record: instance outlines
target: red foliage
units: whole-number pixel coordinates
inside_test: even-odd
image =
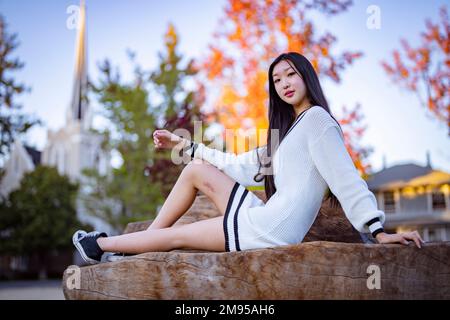
[[[449,88],[450,84],[450,28],[447,9],[443,6],[440,10],[440,22],[436,24],[429,20],[426,21],[426,29],[421,35],[422,42],[418,47],[414,48],[404,39],[401,40],[401,52],[397,49],[392,53],[393,61],[390,63],[383,61],[381,63],[385,71],[395,83],[415,93],[422,105],[440,120],[446,122],[448,126],[450,136],[450,92]]]
[[[368,162],[368,157],[373,150],[370,148],[361,146],[360,142],[367,127],[362,124],[363,116],[360,109],[361,107],[358,103],[353,110],[348,110],[344,105],[342,117],[338,120],[342,128],[346,147],[356,167],[362,176],[366,176],[372,167]]]
[[[229,0],[225,8],[225,16],[220,20],[218,29],[204,61],[199,65],[199,69],[203,70],[205,87],[220,91],[217,98],[213,103],[216,116],[214,120],[222,124],[227,129],[236,129],[253,127],[257,129],[268,129],[267,110],[268,99],[267,80],[267,70],[272,60],[282,52],[293,51],[300,52],[310,60],[321,78],[330,78],[338,83],[341,79],[340,74],[356,60],[362,56],[361,52],[345,51],[341,53],[335,53],[333,47],[337,40],[331,33],[318,34],[314,24],[306,15],[314,10],[330,16],[338,14],[348,9],[352,2],[348,0],[268,0],[264,1],[244,0]],[[363,172],[367,166],[363,157],[368,151],[356,145],[364,130],[352,129],[354,122],[344,118],[343,122],[347,121],[347,136],[351,137],[347,145],[358,168]],[[260,145],[261,139],[250,137]]]

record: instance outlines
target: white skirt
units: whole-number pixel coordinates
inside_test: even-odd
[[[265,206],[264,202],[253,193],[237,182],[236,182],[230,195],[224,216],[223,225],[225,240],[225,251],[229,252],[234,251],[238,251],[257,248],[263,248],[272,246],[270,241],[266,241],[250,222],[248,218],[252,207]]]

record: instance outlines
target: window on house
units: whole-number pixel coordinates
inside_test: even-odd
[[[446,209],[445,196],[445,195],[443,192],[435,191],[432,194],[432,208],[433,210],[437,210]]]
[[[445,241],[449,241],[450,239],[450,225],[447,225],[445,228],[445,239],[442,239]]]
[[[438,231],[441,231],[438,229],[429,229],[428,234],[428,241],[433,242],[437,241],[441,241]]]
[[[385,213],[394,213],[396,208],[395,204],[395,200],[394,193],[393,191],[385,191],[387,192],[383,192],[384,205],[384,209]]]

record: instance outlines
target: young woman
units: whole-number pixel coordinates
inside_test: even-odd
[[[331,114],[316,74],[310,62],[301,54],[290,52],[278,56],[270,66],[268,74],[269,84],[269,131],[267,145],[236,156],[206,147],[204,144],[191,142],[165,130],[156,130],[153,135],[156,148],[173,148],[181,145],[183,149],[194,160],[186,165],[156,218],[147,230],[123,235],[108,237],[105,233],[77,231],[73,236],[73,243],[88,263],[99,263],[103,252],[119,252],[133,254],[155,251],[168,251],[180,248],[214,251],[237,251],[293,244],[301,242],[316,218],[324,196],[328,194],[335,204],[338,200],[351,224],[360,232],[371,233],[379,243],[397,243],[408,244],[411,239],[420,249],[422,240],[417,231],[393,234],[385,233],[382,226],[385,219],[384,213],[377,209],[376,199],[358,173],[345,147],[340,127]],[[199,189],[217,206],[221,216],[181,226],[172,226],[191,206]],[[264,184],[268,201],[265,203],[244,187]],[[278,133],[280,142],[275,140]]]

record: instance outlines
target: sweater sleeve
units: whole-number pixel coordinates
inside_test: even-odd
[[[236,155],[233,153],[228,153],[215,149],[207,147],[202,143],[192,142],[185,152],[193,159],[202,159],[210,163],[244,186],[264,186],[264,180],[258,182],[254,180],[255,175],[257,175],[259,171],[259,159],[265,146],[254,149],[253,150]]]
[[[343,136],[340,129],[335,122],[322,129],[320,135],[311,138],[309,142],[310,153],[313,161],[317,169],[328,185],[331,191],[338,199],[346,216],[354,227],[360,232],[366,233],[370,232],[375,237],[378,233],[383,231],[383,224],[385,220],[385,216],[384,212],[377,209],[377,204],[375,196],[368,188],[367,184],[360,176],[352,160],[345,147]]]

